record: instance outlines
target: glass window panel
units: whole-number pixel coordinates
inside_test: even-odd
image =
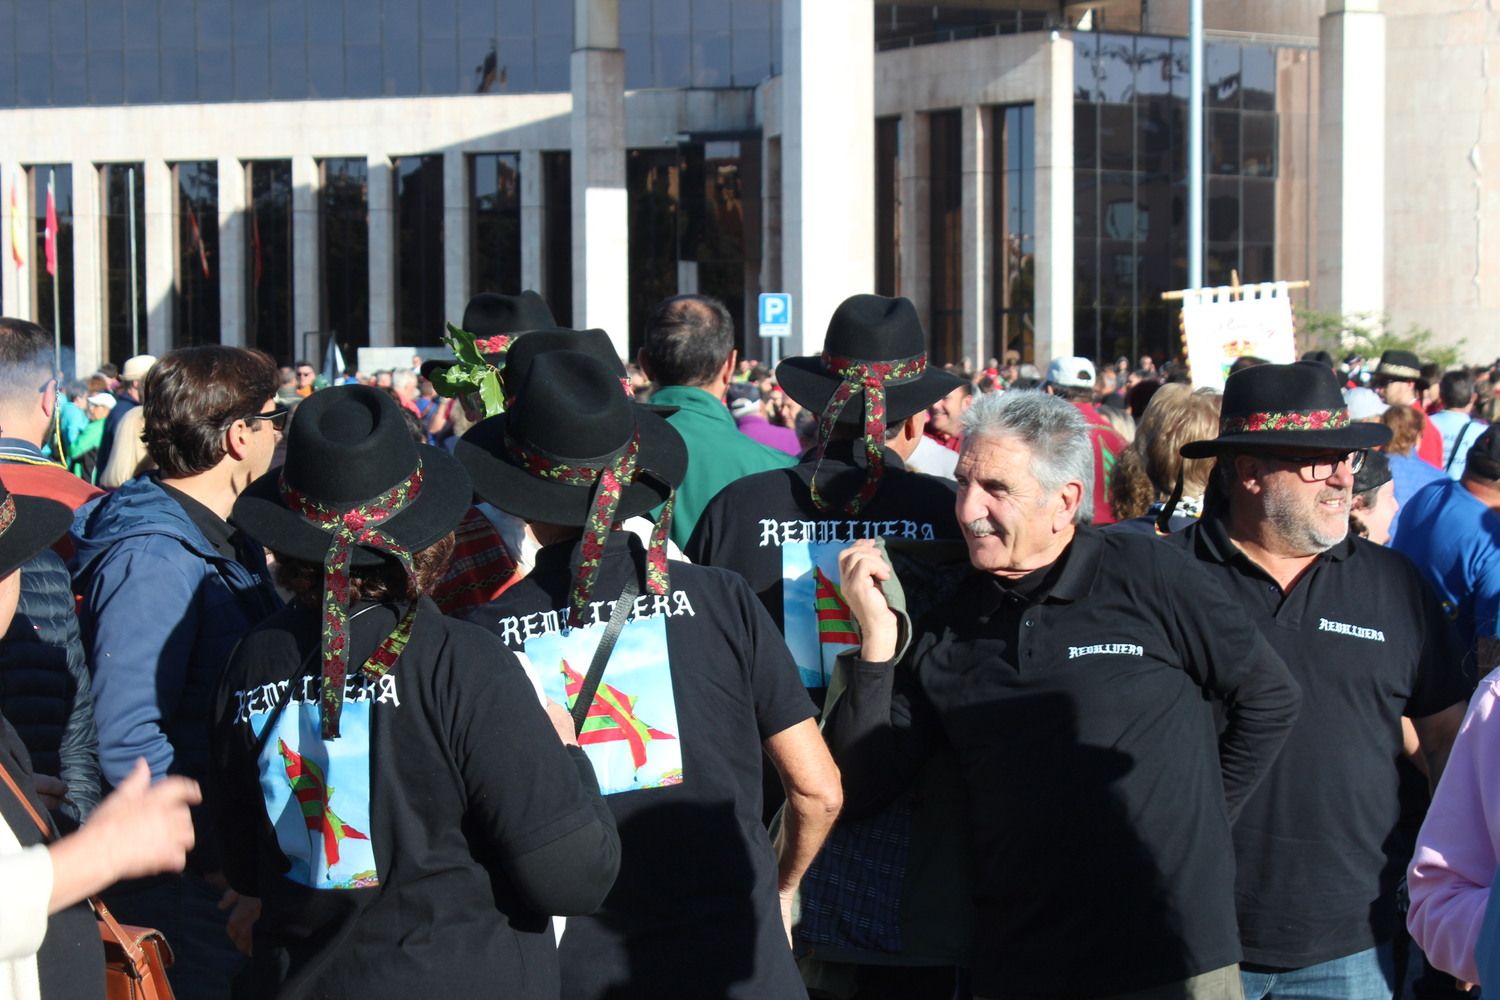
[[[311,98],[334,98],[345,96],[344,62],[345,50],[343,46],[333,45],[311,44],[305,50],[306,65],[304,89]],[[376,78],[372,73],[368,80],[375,86]]]
[[[1239,136],[1240,116],[1238,112],[1215,111],[1209,112],[1208,131],[1207,168],[1209,173],[1228,175],[1238,174],[1240,170],[1240,149]]]
[[[123,29],[126,50],[150,49],[154,51],[163,41],[158,34],[158,8],[156,0],[125,0]]]
[[[568,35],[571,41],[574,23],[573,18],[574,3],[560,3],[555,0],[535,0],[534,15],[535,34],[539,35],[551,33]]]
[[[193,0],[161,0],[160,13],[160,27],[161,45],[166,48],[191,49],[197,45],[197,34]]]
[[[690,0],[653,0],[653,28],[657,31],[688,31],[690,22]]]
[[[274,46],[271,50],[271,75],[272,97],[276,99],[301,99],[309,96],[309,51],[300,44],[296,46]],[[327,96],[342,96],[341,72],[335,72],[334,77],[337,88]],[[335,48],[335,66],[341,70],[342,49]]]
[[[17,15],[15,19],[16,47],[18,52],[24,53],[50,55],[51,49],[51,27],[49,18],[45,17]]]
[[[34,107],[47,106],[51,101],[51,57],[45,53],[35,53],[21,52],[16,55],[18,90],[18,105],[25,107]]]
[[[229,0],[196,0],[197,43],[200,48],[213,50],[228,49],[232,43],[232,29]]]
[[[1074,106],[1074,162],[1076,168],[1097,168],[1098,147],[1097,138],[1097,125],[1098,113],[1097,104],[1078,102]]]
[[[727,31],[705,34],[695,33],[693,49],[693,87],[727,87],[731,82],[732,57],[730,35]]]
[[[382,93],[388,96],[410,96],[420,93],[420,60],[414,35],[398,39],[388,32],[382,50],[383,82]]]
[[[1075,170],[1074,175],[1074,188],[1075,240],[1095,239],[1099,233],[1098,218],[1099,174],[1092,170]]]
[[[529,92],[535,89],[535,79],[533,45],[531,37],[511,38],[501,36],[498,53],[502,76],[499,90],[511,92]]]
[[[1134,241],[1140,236],[1133,174],[1124,172],[1100,172],[1099,177],[1099,238],[1120,241]]]
[[[210,161],[176,164],[176,218],[175,289],[173,347],[218,343],[220,332],[219,262],[218,191],[217,164]]]
[[[151,104],[161,99],[161,84],[156,51],[134,51],[125,53],[125,73],[124,98],[126,104]]]
[[[58,52],[53,55],[51,65],[53,78],[51,100],[52,106],[76,106],[85,105],[88,99],[86,75],[79,71],[79,55]]]
[[[1205,62],[1204,75],[1206,91],[1205,100],[1208,107],[1229,108],[1238,108],[1240,104],[1240,49],[1236,44],[1210,43],[1205,46]]]
[[[52,24],[52,53],[80,53],[85,51],[86,43],[85,31],[79,29],[85,24],[85,6],[82,0],[51,0],[50,9]],[[20,17],[38,16],[39,12],[28,15],[23,9]]]
[[[654,85],[658,87],[688,87],[691,83],[691,53],[688,35],[676,33],[665,33],[658,31],[653,42]]]
[[[1244,113],[1241,122],[1242,154],[1242,173],[1247,176],[1264,177],[1276,177],[1277,159],[1277,117],[1273,114],[1262,114]]]
[[[422,41],[452,40],[457,38],[457,6],[455,0],[420,0]]]
[[[162,49],[159,67],[161,100],[165,102],[190,102],[196,99],[197,90],[196,81],[196,53],[191,49]]]
[[[419,8],[409,0],[384,0],[383,7],[384,16],[381,28],[381,39],[387,47],[397,44],[408,44],[414,46],[418,43],[421,25]],[[349,29],[350,7],[346,3],[345,12],[346,33]],[[370,12],[365,10],[362,16],[368,17]]]
[[[570,32],[566,34],[538,34],[535,43],[535,90],[542,92],[555,92],[568,91],[571,85],[570,72],[570,56],[572,49],[572,36]]]
[[[1099,116],[1099,159],[1101,168],[1111,170],[1126,170],[1135,169],[1133,152],[1135,127],[1134,116],[1134,104],[1099,104],[1098,108]]]
[[[1097,56],[1098,36],[1093,34],[1080,34],[1074,36],[1075,100],[1082,102],[1095,102],[1098,98],[1098,75]]]
[[[567,151],[543,151],[541,158],[543,177],[543,272],[544,296],[559,323],[566,327],[572,324],[572,251],[571,228],[571,154]]]
[[[1274,247],[1266,244],[1247,244],[1241,248],[1241,272],[1240,277],[1242,282],[1259,282],[1276,280]]]
[[[1206,248],[1204,261],[1205,283],[1210,286],[1227,285],[1231,283],[1231,271],[1240,268],[1238,256],[1239,244],[1232,243],[1209,243]]]
[[[471,56],[476,52],[481,59],[496,46],[498,37],[496,22],[496,9],[495,0],[460,0],[458,36],[460,43],[461,62],[471,67],[478,64]]]
[[[1170,170],[1173,132],[1170,117],[1170,98],[1156,97],[1138,103],[1136,110],[1136,169],[1148,173],[1164,173]]]
[[[269,51],[263,47],[241,48],[237,47],[234,54],[234,97],[239,100],[264,100],[270,97],[269,62]]]
[[[343,31],[346,44],[377,45],[381,42],[381,20],[371,0],[343,0]]]
[[[16,89],[16,56],[12,53],[0,52],[0,107],[18,104]]]
[[[312,0],[307,5],[305,14],[306,22],[306,44],[342,45],[345,39],[345,26],[341,0]]]
[[[260,47],[269,45],[269,0],[234,0],[232,11],[233,31],[233,39],[235,47]]]
[[[344,80],[344,97],[378,97],[383,91],[382,52],[378,46],[366,45],[346,45],[343,50]]]
[[[771,40],[768,28],[736,29],[732,38],[734,73],[733,84],[737,86],[754,86],[772,74]]]
[[[1083,239],[1075,242],[1074,268],[1075,292],[1075,301],[1087,307],[1097,306],[1099,294],[1098,283],[1098,241],[1093,239]],[[1087,329],[1092,332],[1094,322],[1090,319]]]
[[[653,86],[653,72],[652,35],[648,32],[621,33],[621,45],[625,54],[625,85],[627,89],[647,88]],[[736,35],[736,43],[740,36]]]
[[[620,26],[622,33],[649,30],[651,23],[651,0],[619,0]]]
[[[471,190],[471,292],[491,291],[514,294],[520,290],[521,237],[519,155],[514,153],[476,155],[469,159]]]
[[[444,293],[443,214],[443,156],[403,157],[394,161],[397,284],[396,297],[396,329],[399,342],[416,346],[436,346],[444,329],[443,298]]]
[[[733,0],[731,7],[732,28],[737,31],[743,29],[769,29],[771,22],[771,6],[774,0]]]
[[[87,7],[87,19],[88,49],[93,50],[118,50],[123,48],[124,41],[123,12],[122,0],[91,0]]]
[[[1228,242],[1240,239],[1240,180],[1231,178],[1211,178],[1208,183],[1206,194],[1207,238],[1210,242]]]
[[[292,295],[292,273],[295,253],[292,235],[292,185],[290,160],[250,162],[246,164],[247,199],[244,254],[246,340],[248,345],[266,352],[283,363],[292,361],[299,349],[293,330]]]
[[[457,72],[456,63],[457,41],[451,38],[437,41],[424,40],[422,47],[422,92],[426,94],[453,94],[456,89]]]
[[[1242,183],[1242,216],[1243,240],[1248,243],[1272,243],[1275,238],[1275,215],[1274,180],[1246,179]]]
[[[145,290],[145,228],[144,187],[141,164],[106,164],[98,169],[103,192],[101,237],[105,275],[102,311],[106,327],[105,360],[121,361],[140,352],[145,347],[147,312]],[[134,179],[134,268],[131,259],[131,175]]]
[[[1275,53],[1273,49],[1256,46],[1245,46],[1241,52],[1241,65],[1244,109],[1271,111],[1275,110]]]
[[[1167,38],[1139,37],[1135,39],[1135,60],[1136,66],[1134,90],[1137,101],[1143,101],[1147,98],[1167,96],[1171,93],[1172,75],[1171,43]]]
[[[1129,241],[1102,240],[1099,245],[1099,300],[1102,307],[1125,307],[1128,311],[1135,306],[1135,285],[1136,257],[1133,246]]]
[[[692,29],[695,34],[701,31],[727,31],[731,28],[730,14],[731,0],[691,0]]]
[[[530,36],[534,33],[533,0],[498,0],[497,15],[499,32],[503,38],[510,37]],[[621,29],[625,30],[628,22],[624,19],[622,12]]]
[[[311,0],[305,8],[301,0],[272,0],[269,12],[269,31],[274,59],[277,50],[292,47],[303,48],[312,34],[318,36],[329,33],[331,41],[340,41],[342,37],[342,12],[340,0]]]
[[[347,348],[368,345],[368,163],[362,158],[324,160],[322,164],[323,183],[319,195],[319,224],[322,265],[319,269],[320,287],[320,325],[323,330],[333,332],[346,350],[346,360],[353,361]]]
[[[1098,94],[1101,101],[1118,103],[1132,100],[1134,91],[1133,54],[1133,39],[1127,36],[1100,35],[1098,65]]]
[[[234,98],[233,64],[230,50],[204,49],[197,53],[197,92],[198,100],[207,102],[216,101],[228,101]]]
[[[96,51],[89,54],[87,61],[89,103],[97,105],[120,104],[124,98],[123,53],[117,50],[108,52]]]

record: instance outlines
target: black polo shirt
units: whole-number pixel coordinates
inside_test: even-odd
[[[1059,563],[1009,587],[974,570],[957,598],[919,623],[909,667],[856,662],[847,689],[829,709],[825,732],[845,774],[847,814],[876,807],[883,796],[904,787],[936,738],[945,738],[956,754],[970,800],[977,858],[974,990],[979,995],[1015,997],[1089,997],[1132,991],[1185,978],[1239,961],[1234,913],[1231,818],[1272,760],[1296,712],[1298,693],[1279,658],[1193,560],[1149,537],[1081,527]],[[1217,736],[1209,697],[1229,704],[1229,725]]]
[[[812,501],[809,485],[816,468],[819,493],[837,505],[856,494],[865,482],[867,467],[863,447],[849,440],[831,444],[821,466],[812,461],[748,476],[723,488],[706,507],[684,551],[694,563],[728,568],[744,576],[787,640],[806,687],[820,697],[838,653],[851,648],[856,640],[841,601],[831,593],[838,581],[837,554],[858,539],[882,538],[903,543],[962,540],[954,513],[953,483],[906,469],[895,452],[885,449],[885,467],[877,493],[853,518],[837,508],[822,512]]]
[[[1419,571],[1398,553],[1351,536],[1321,555],[1287,593],[1231,542],[1221,520],[1205,517],[1200,523],[1170,537],[1165,546],[1188,552],[1209,570],[1238,606],[1237,620],[1253,625],[1282,657],[1303,692],[1303,710],[1271,771],[1247,802],[1234,831],[1238,873],[1236,898],[1245,962],[1277,968],[1300,968],[1362,951],[1391,938],[1399,924],[1395,890],[1409,859],[1396,832],[1401,813],[1396,762],[1402,753],[1401,717],[1426,717],[1465,700],[1470,686],[1459,672],[1463,651]]]

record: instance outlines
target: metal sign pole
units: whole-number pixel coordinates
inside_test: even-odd
[[[138,296],[137,235],[135,172],[133,166],[127,170],[128,184],[128,217],[130,268],[130,305],[132,340],[132,356],[140,355]]]

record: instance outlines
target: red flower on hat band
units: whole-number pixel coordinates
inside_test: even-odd
[[[921,377],[927,366],[926,353],[907,358],[885,361],[870,361],[840,357],[824,351],[822,355],[823,366],[843,379],[820,416],[818,442],[814,458],[820,465],[839,417],[854,393],[864,391],[864,421],[863,436],[868,466],[866,480],[858,493],[844,505],[843,512],[851,516],[856,515],[873,497],[878,488],[884,465],[883,451],[885,435],[885,389],[887,384],[898,384]],[[820,511],[828,511],[832,505],[822,497],[817,485],[817,466],[810,482],[811,499]]]
[[[1331,430],[1344,429],[1350,422],[1346,408],[1327,410],[1299,410],[1258,412],[1236,417],[1226,417],[1221,420],[1220,434],[1289,430],[1296,431]]]
[[[17,511],[14,494],[7,493],[2,501],[0,499],[0,536],[9,529],[16,519]]]
[[[638,481],[639,428],[617,452],[598,460],[573,462],[527,446],[507,435],[505,445],[510,456],[535,477],[575,487],[592,487],[593,492],[581,542],[581,556],[569,602],[569,627],[578,627],[584,623],[584,614],[590,606],[608,538],[614,524],[624,488]],[[675,496],[675,489],[670,495],[652,532],[647,551],[647,588],[654,595],[665,596],[669,590],[666,554],[666,543]]]
[[[350,601],[350,570],[354,545],[363,545],[393,555],[405,569],[410,579],[413,575],[412,554],[379,526],[411,505],[421,493],[423,477],[420,459],[416,471],[387,491],[353,508],[339,509],[313,499],[286,483],[283,472],[278,484],[283,502],[320,530],[332,535],[324,561],[324,590],[322,614],[322,735],[324,739],[338,738],[348,659],[348,608]],[[379,677],[391,670],[409,639],[417,604],[414,600],[395,629],[386,637],[360,669],[370,677]]]

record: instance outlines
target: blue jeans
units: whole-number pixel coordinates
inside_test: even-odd
[[[1315,965],[1289,971],[1250,971],[1242,967],[1240,974],[1246,1000],[1390,1000],[1394,995],[1394,962],[1390,942],[1374,948]]]

